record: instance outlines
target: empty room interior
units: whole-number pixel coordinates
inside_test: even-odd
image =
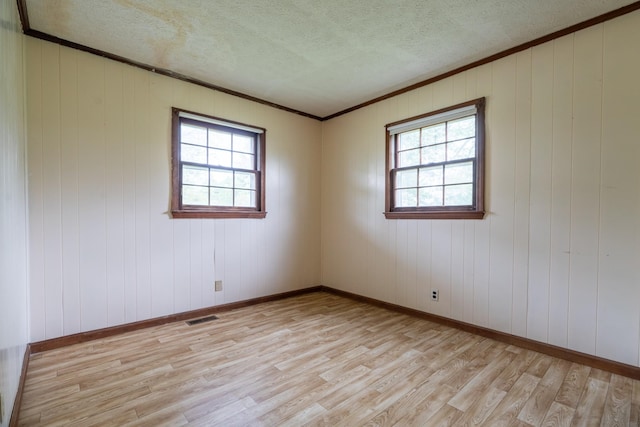
[[[0,425],[225,425],[331,425],[640,426],[640,2],[625,0],[569,0],[550,2],[479,0],[211,1],[135,0],[0,0]]]

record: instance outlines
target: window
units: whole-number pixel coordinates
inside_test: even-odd
[[[189,112],[174,108],[172,123],[173,128],[172,147],[172,215],[176,218],[264,218],[266,214],[264,197],[265,181],[264,173],[265,155],[265,129]]]
[[[389,219],[482,219],[484,215],[484,97],[455,106],[386,125],[387,144],[386,155],[386,203],[385,216]]]

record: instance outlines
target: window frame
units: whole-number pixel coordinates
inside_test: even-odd
[[[485,98],[483,97],[388,124],[385,127],[386,138],[385,161],[385,209],[384,214],[387,219],[483,219],[485,214],[484,205],[485,170]],[[396,167],[396,135],[416,129],[445,122],[458,110],[462,110],[475,105],[476,115],[476,136],[475,167],[473,183],[474,187],[473,206],[437,206],[395,207],[395,184],[394,179]],[[408,128],[394,134],[389,130],[403,125]],[[428,118],[437,118],[433,116],[442,116],[442,120],[426,124]],[[446,162],[438,163],[446,165],[457,161]],[[412,122],[416,122],[415,127],[411,127]],[[418,169],[426,164],[419,164]]]
[[[207,115],[173,107],[172,112],[172,129],[171,146],[172,161],[171,196],[171,213],[173,218],[265,218],[267,213],[265,209],[265,161],[266,129],[222,118]],[[241,134],[250,133],[256,137],[255,148],[256,201],[257,207],[215,206],[183,205],[182,200],[182,171],[181,150],[180,127],[183,120],[189,122],[195,122],[208,128],[218,129],[222,128]],[[228,170],[244,170],[230,167]]]

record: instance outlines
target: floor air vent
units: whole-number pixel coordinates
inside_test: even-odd
[[[209,316],[197,319],[186,321],[187,324],[191,326],[194,325],[202,323],[211,321],[216,320],[219,318],[214,315],[210,316]]]

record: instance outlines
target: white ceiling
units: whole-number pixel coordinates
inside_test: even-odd
[[[169,70],[186,76],[320,117],[327,116],[372,99],[627,5],[635,0],[24,0],[31,29],[157,68]]]

